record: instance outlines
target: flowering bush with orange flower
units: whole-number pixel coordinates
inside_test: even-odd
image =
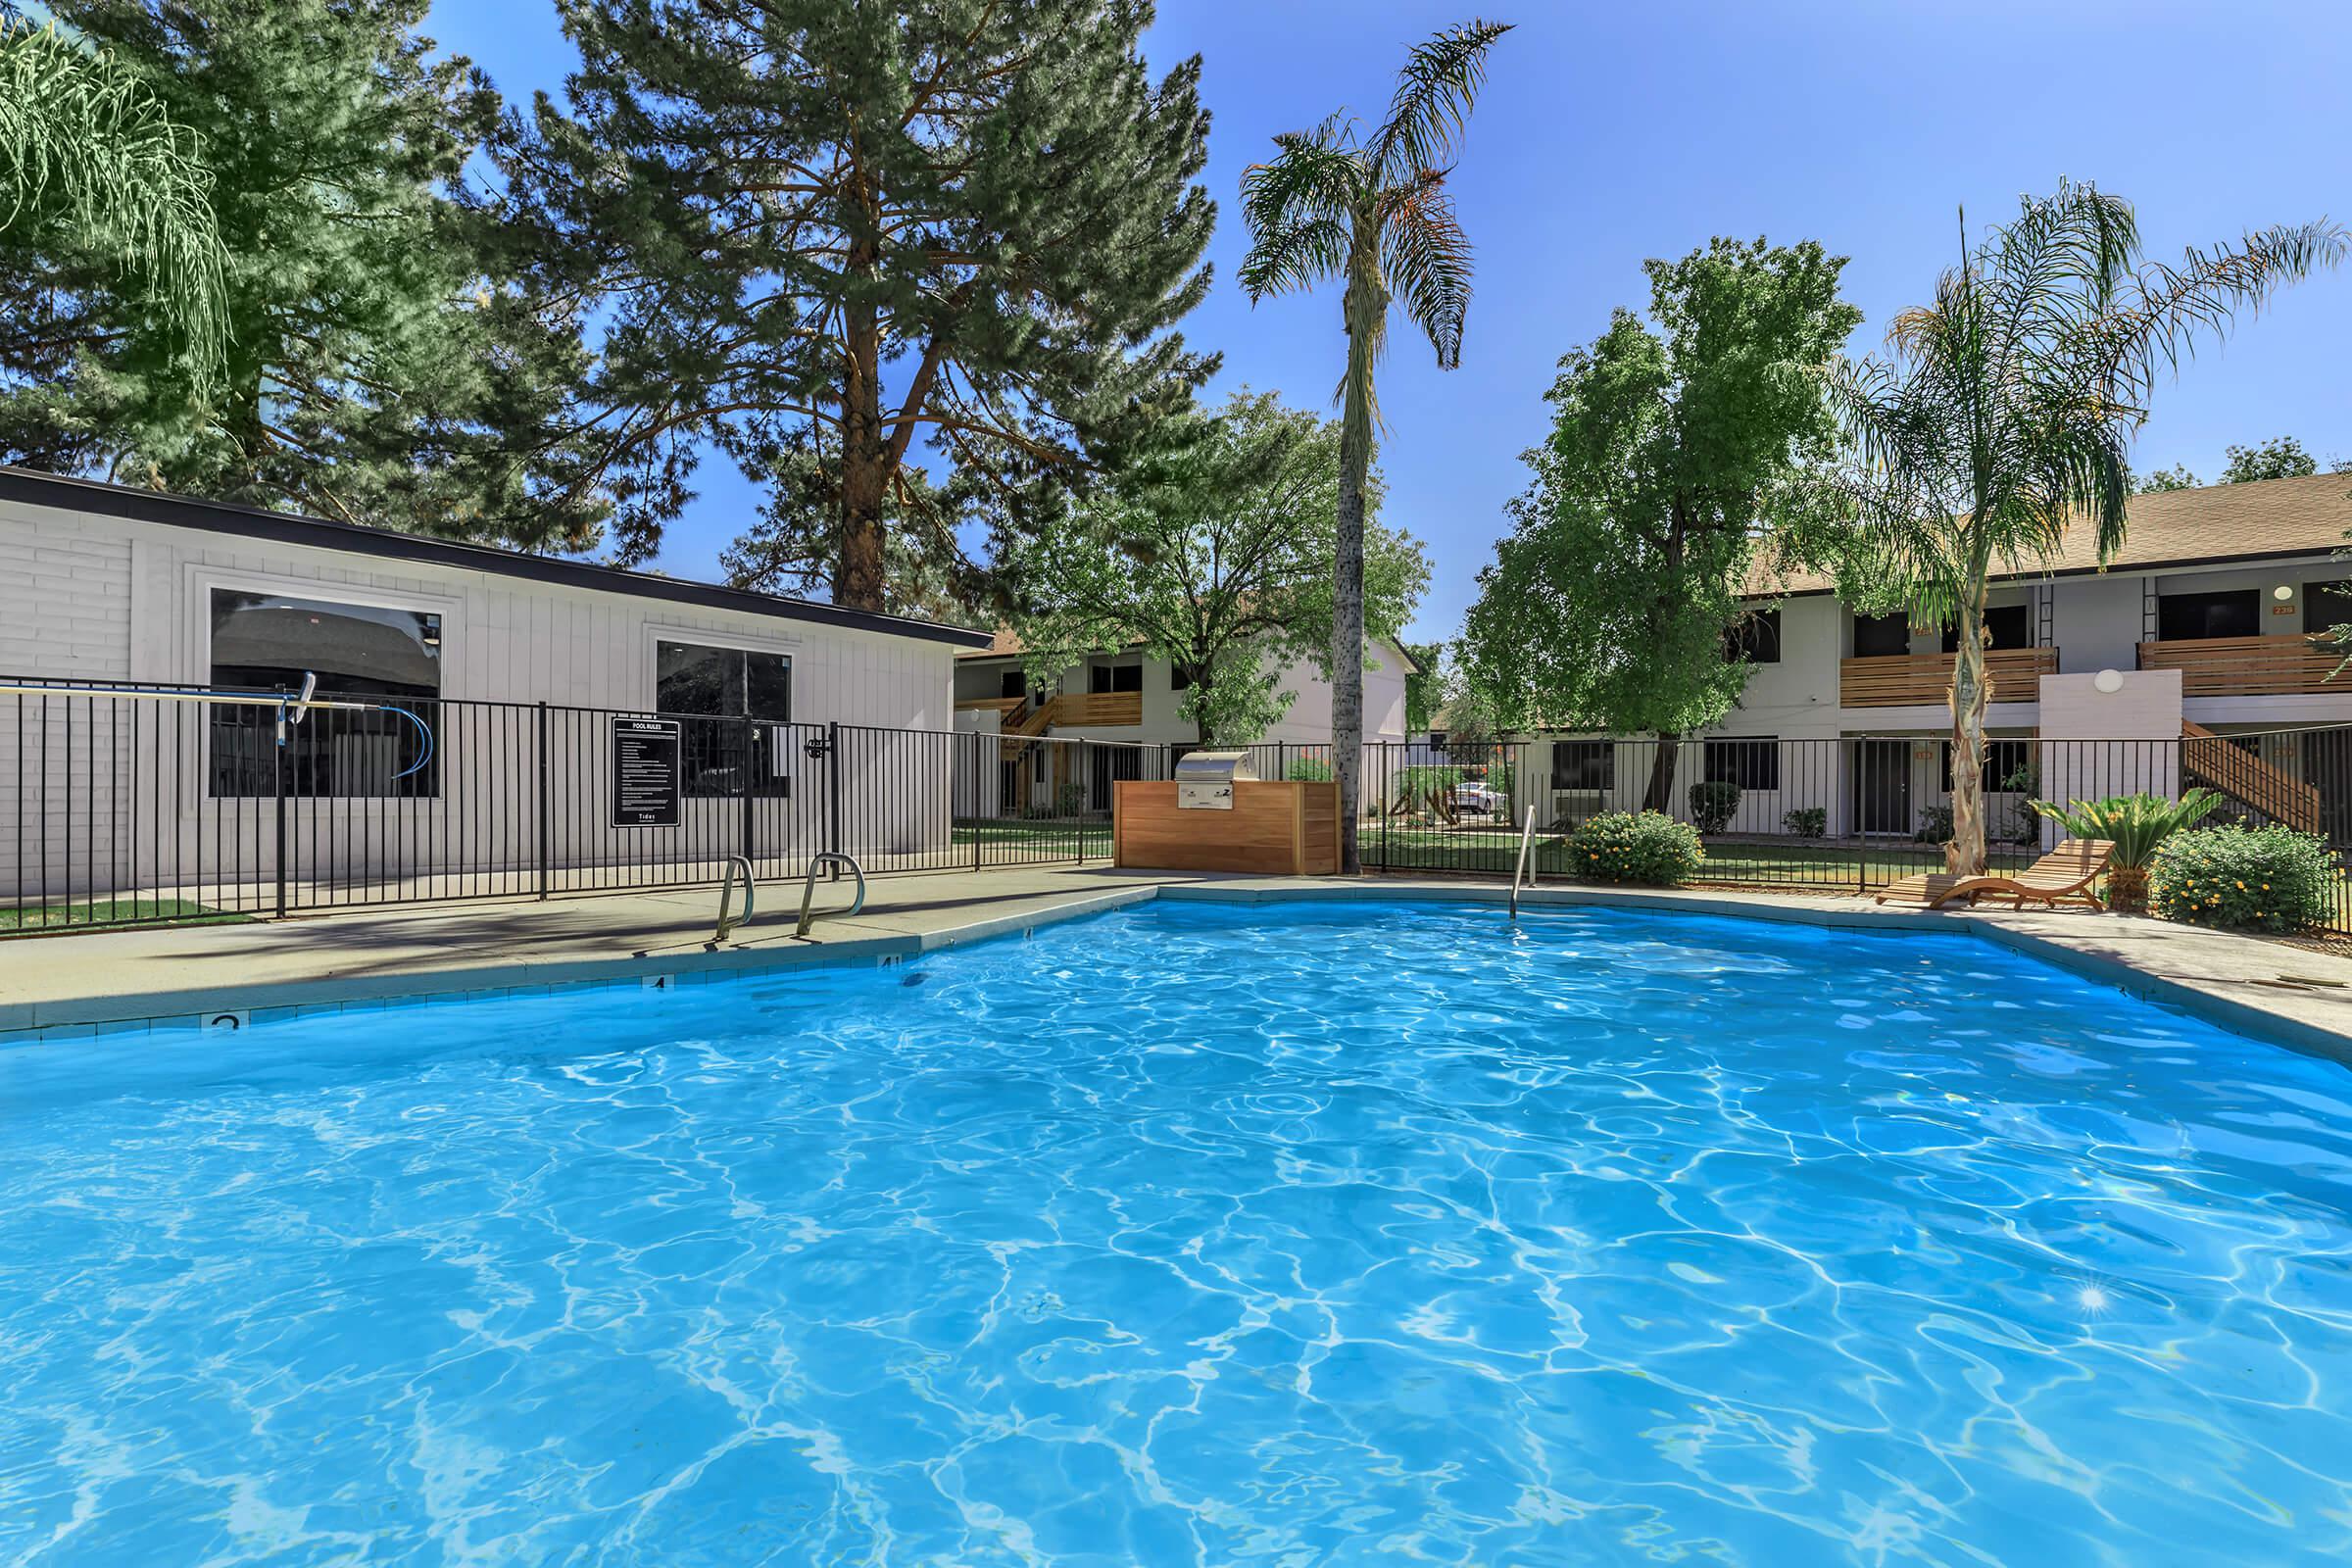
[[[2228,826],[2176,833],[2164,840],[2149,864],[2149,908],[2161,918],[2216,927],[2277,933],[2306,932],[2327,922],[2341,871],[2339,860],[2320,837],[2274,824],[2257,828]]]
[[[1659,812],[1646,810],[1639,813],[1607,812],[1588,818],[1566,840],[1567,867],[1571,874],[1589,880],[1665,886],[1684,884],[1697,874],[1705,857],[1697,829]]]

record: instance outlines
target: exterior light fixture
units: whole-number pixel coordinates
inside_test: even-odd
[[[2121,672],[2113,668],[2103,668],[2093,677],[2093,686],[2099,693],[2111,695],[2120,691],[2124,683]]]
[[[2280,584],[2273,590],[2274,598],[2282,603],[2291,601],[2294,596],[2294,588],[2290,585]]]

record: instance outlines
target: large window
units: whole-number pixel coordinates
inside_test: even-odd
[[[1725,658],[1727,662],[1779,663],[1782,657],[1781,612],[1776,610],[1746,614],[1725,632]]]
[[[662,713],[684,716],[682,771],[687,795],[700,798],[752,795],[781,799],[790,793],[788,731],[775,727],[791,720],[791,660],[785,655],[662,640],[657,644],[656,709]]]
[[[1143,666],[1138,661],[1117,664],[1093,664],[1090,669],[1090,694],[1126,693],[1140,693],[1142,689]]]
[[[2158,635],[2160,640],[2199,640],[2259,635],[2259,589],[2161,595],[2158,604]]]
[[[1853,656],[1859,658],[1887,657],[1908,655],[1910,651],[1910,626],[1907,614],[1899,612],[1883,616],[1855,615],[1853,622]]]
[[[2030,606],[2018,605],[1988,607],[1984,613],[1984,624],[1989,636],[1988,649],[1994,651],[2029,649],[2034,646]],[[1958,634],[1957,626],[1946,626],[1942,638],[1942,648],[1945,653],[1957,652]]]
[[[1702,754],[1703,776],[1708,783],[1732,783],[1743,791],[1771,791],[1780,789],[1780,756],[1777,738],[1706,740]]]
[[[1614,788],[1614,744],[1607,741],[1562,741],[1553,746],[1551,757],[1551,787],[1564,791],[1608,791]]]
[[[437,732],[441,687],[441,619],[434,613],[216,587],[209,602],[211,681],[217,687],[295,692],[315,673],[319,697],[364,700],[404,710]],[[395,712],[326,710],[310,711],[289,729],[283,760],[285,793],[298,798],[411,798],[437,794],[437,764],[399,776],[418,761],[423,743],[416,724]],[[269,796],[278,788],[275,708],[209,707],[209,788],[216,797]]]
[[[2035,787],[2029,772],[2032,761],[2031,742],[2021,739],[1988,739],[1985,746],[1981,773],[1981,788],[1987,794],[2007,791],[2011,779],[2019,780],[2019,793],[2029,792]],[[1952,759],[1953,747],[1946,743],[1939,748],[1942,756],[1942,788],[1948,794],[1953,785]]]
[[[2308,633],[2324,633],[2340,624],[2352,623],[2352,580],[2304,583],[2304,630]]]

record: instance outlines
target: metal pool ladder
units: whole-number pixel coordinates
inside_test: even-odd
[[[796,937],[806,938],[815,918],[811,911],[814,882],[819,868],[829,863],[847,867],[856,877],[857,889],[853,905],[843,913],[843,917],[854,917],[861,910],[866,895],[866,880],[857,859],[845,854],[824,851],[812,857],[808,867]]]
[[[1534,881],[1529,865],[1529,855],[1535,816],[1534,806],[1531,802],[1526,812],[1518,854],[1509,894],[1509,918],[1516,920],[1519,891],[1523,875],[1531,888]]]
[[[754,870],[748,858],[737,856],[729,858],[722,889],[717,924],[711,946],[724,942],[732,931],[751,919],[754,911]],[[730,917],[729,906],[739,867],[741,871],[744,894],[741,914]]]

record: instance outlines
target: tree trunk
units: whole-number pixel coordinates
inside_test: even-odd
[[[1951,737],[1951,795],[1952,837],[1946,847],[1946,871],[1962,875],[1982,874],[1986,861],[1982,771],[1984,749],[1984,716],[1992,688],[1984,666],[1984,622],[1981,594],[1963,598],[1958,619],[1955,670],[1948,700],[1953,718]]]
[[[1344,311],[1348,343],[1345,384],[1333,604],[1332,685],[1333,766],[1339,794],[1339,874],[1360,874],[1358,823],[1362,761],[1362,681],[1364,651],[1363,560],[1364,494],[1372,453],[1373,348],[1390,298],[1377,270],[1377,227],[1369,210],[1356,215]]]
[[[849,306],[845,335],[846,354],[842,403],[842,466],[841,534],[832,596],[836,605],[877,612],[885,609],[884,507],[889,466],[881,420],[878,323],[872,305]]]
[[[1672,814],[1674,781],[1679,751],[1679,733],[1661,730],[1657,734],[1652,769],[1643,802],[1643,809]]]

